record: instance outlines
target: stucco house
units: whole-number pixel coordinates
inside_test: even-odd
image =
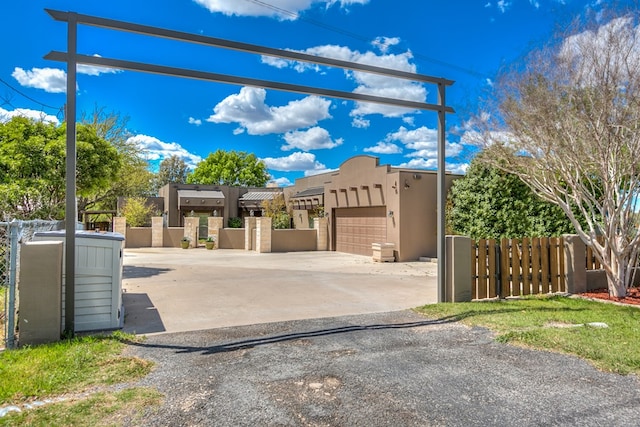
[[[372,255],[372,243],[394,243],[397,261],[416,260],[421,257],[437,257],[437,172],[399,168],[379,164],[379,159],[373,156],[361,155],[346,160],[336,171],[298,179],[293,187],[285,188],[285,199],[292,205],[295,227],[308,227],[310,217],[321,215],[328,217],[329,235],[329,250],[366,255]],[[461,176],[446,173],[446,188],[448,192],[453,180]]]
[[[163,201],[163,215],[165,219],[165,225],[169,227],[179,227],[184,225],[184,216],[198,216],[204,218],[211,216],[218,216],[226,219],[236,217],[243,218],[249,216],[261,216],[263,201],[272,199],[277,195],[282,193],[282,189],[275,187],[266,187],[258,188],[217,185],[181,184],[170,183],[160,188],[158,195]]]
[[[416,260],[422,257],[437,257],[437,172],[393,167],[389,165],[380,165],[377,157],[361,155],[347,160],[335,171],[297,179],[294,186],[283,188],[272,187],[260,188],[237,187],[220,185],[169,184],[160,189],[156,203],[161,206],[166,227],[180,227],[184,225],[184,218],[188,216],[201,216],[201,236],[206,236],[207,216],[223,217],[225,226],[229,218],[237,217],[262,216],[262,202],[283,194],[292,211],[294,228],[300,229],[313,228],[313,218],[327,217],[329,239],[328,250],[371,256],[373,243],[393,243],[395,247],[395,260],[400,261]],[[447,173],[445,178],[447,192],[458,175]]]

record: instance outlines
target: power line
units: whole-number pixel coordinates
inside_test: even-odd
[[[371,41],[371,38],[333,26],[326,24],[322,22],[307,18],[300,14],[284,9],[261,0],[245,0],[247,1],[272,10],[283,15],[291,17],[322,28],[331,31],[368,43]],[[487,75],[464,67],[433,58],[423,54],[415,52],[411,52],[416,59],[446,67],[471,75],[475,77],[484,78],[488,77]]]
[[[37,100],[27,95],[14,87],[5,81],[1,78],[0,77],[0,82],[18,94],[31,101],[45,108],[46,108],[58,111],[60,110],[60,107],[56,107],[48,105]]]

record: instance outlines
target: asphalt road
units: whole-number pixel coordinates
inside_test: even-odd
[[[165,426],[633,426],[640,425],[640,383],[635,376],[621,376],[598,371],[585,362],[573,357],[509,346],[495,342],[490,332],[481,328],[470,328],[445,320],[429,320],[408,310],[383,313],[291,321],[197,331],[151,335],[144,342],[129,346],[127,353],[156,361],[156,370],[136,385],[154,386],[167,396],[160,410],[149,410],[144,425]]]

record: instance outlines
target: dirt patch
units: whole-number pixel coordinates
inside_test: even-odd
[[[640,305],[640,288],[633,287],[628,290],[626,297],[621,298],[610,296],[607,288],[596,289],[588,292],[581,293],[578,295],[588,298],[598,299],[610,301],[625,304]]]

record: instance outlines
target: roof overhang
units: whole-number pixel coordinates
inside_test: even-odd
[[[178,209],[189,209],[193,210],[208,209],[219,207],[223,207],[225,199],[224,195],[221,191],[207,190],[178,190]]]

